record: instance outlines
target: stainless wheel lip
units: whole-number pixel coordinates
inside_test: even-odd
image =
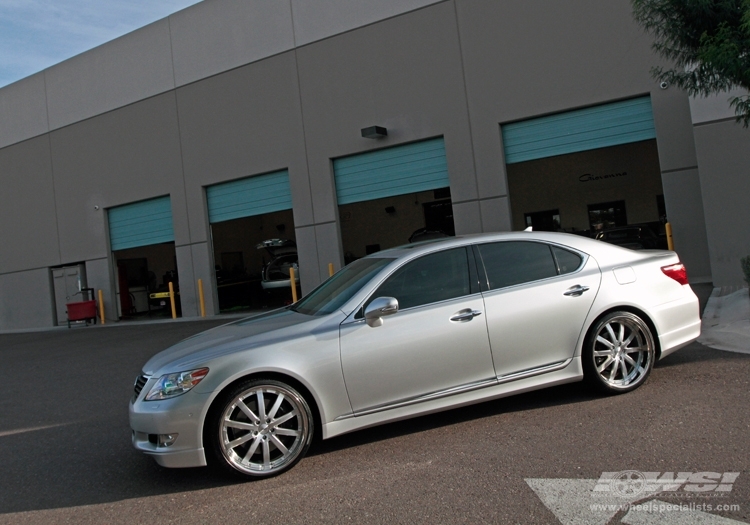
[[[648,326],[637,316],[630,314],[622,314],[608,320],[598,331],[594,340],[594,365],[602,381],[613,389],[624,389],[632,387],[644,380],[647,375],[655,356],[655,346]],[[605,340],[611,348],[597,349],[597,343],[602,343],[600,338]],[[628,357],[635,362],[631,364],[626,361]],[[605,358],[603,362],[597,362],[597,358]],[[614,379],[619,373],[622,375],[619,379]],[[630,347],[634,342],[636,347]],[[637,353],[637,357],[631,357]],[[621,372],[624,366],[625,372]]]
[[[254,475],[269,475],[295,460],[304,449],[309,431],[309,424],[304,401],[296,392],[276,385],[256,385],[235,396],[225,409],[220,418],[219,443],[222,454],[231,466],[242,473]],[[250,436],[246,441],[230,447],[231,440],[229,440],[227,423],[232,421],[231,416],[249,398],[256,397],[260,394],[275,394],[274,404],[279,396],[283,396],[280,406],[286,399],[293,409],[280,417],[283,421],[275,425],[275,411],[268,421],[262,421],[261,416],[256,415],[255,422],[257,428],[240,437]],[[297,435],[288,447],[277,438],[275,431],[277,426],[291,419],[297,419],[295,430]],[[246,459],[235,452],[235,448],[251,441],[250,448],[254,449],[254,456],[259,450],[263,457],[263,462],[252,461],[252,458]],[[282,454],[279,458],[270,461],[271,445]],[[281,451],[280,444],[287,452]],[[283,417],[291,413],[291,417]],[[265,413],[262,418],[266,418]]]

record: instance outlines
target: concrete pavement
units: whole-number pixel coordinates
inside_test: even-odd
[[[750,354],[750,295],[747,288],[714,288],[703,313],[702,322],[702,335],[697,341],[706,346],[721,350]]]

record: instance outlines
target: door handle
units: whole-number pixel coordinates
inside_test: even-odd
[[[589,287],[580,285],[576,285],[566,290],[563,295],[568,296],[576,297],[581,295],[585,292],[589,290]]]
[[[482,312],[477,310],[466,309],[460,311],[453,315],[449,320],[457,322],[469,321],[473,319],[473,318],[482,314]]]

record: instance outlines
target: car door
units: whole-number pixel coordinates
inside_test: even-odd
[[[573,356],[587,316],[600,285],[600,271],[595,261],[584,254],[555,245],[528,241],[507,241],[477,245],[480,268],[487,272],[484,295],[489,336],[496,373],[499,380],[510,379],[519,374],[532,374],[562,363]]]
[[[361,310],[357,317],[343,323],[340,329],[341,360],[346,387],[355,414],[378,410],[401,403],[418,402],[421,397],[442,395],[453,389],[475,388],[483,381],[495,382],[495,377],[484,315],[484,303],[478,287],[472,252],[462,247],[425,255],[405,264],[386,279],[365,304],[378,297],[395,297],[399,302],[399,312],[383,318],[382,326],[370,327],[362,318]],[[470,258],[472,262],[473,286],[470,277]]]

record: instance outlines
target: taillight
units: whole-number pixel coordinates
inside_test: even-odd
[[[673,279],[682,285],[688,284],[688,279],[686,269],[683,263],[678,263],[671,265],[662,267],[661,269],[664,274]]]

